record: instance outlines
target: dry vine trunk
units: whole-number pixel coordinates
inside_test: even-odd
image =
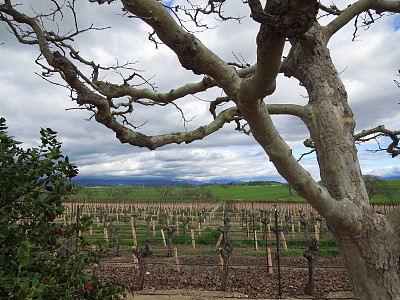
[[[316,257],[320,249],[320,247],[318,242],[315,238],[311,238],[313,239],[307,244],[309,244],[309,248],[304,252],[303,256],[307,259],[308,263],[309,271],[309,279],[304,290],[305,294],[314,296],[315,292],[314,283],[315,271],[316,261]]]

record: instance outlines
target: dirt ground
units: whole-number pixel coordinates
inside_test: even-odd
[[[127,299],[146,300],[156,300],[160,299],[173,300],[205,300],[209,299],[218,300],[235,299],[233,300],[247,299],[255,299],[248,296],[243,294],[233,293],[219,292],[201,291],[183,290],[161,291],[148,291],[144,290],[143,292],[137,293],[133,296],[128,296]],[[352,299],[352,295],[351,292],[331,292],[323,299]],[[282,297],[281,299],[291,300],[300,299],[306,300],[307,299],[320,299],[320,297],[301,296],[296,298],[290,298]],[[278,299],[277,297],[273,298],[261,298],[257,297],[256,299],[263,300],[267,300]]]
[[[222,272],[219,266],[219,254],[179,255],[180,270],[174,265],[175,259],[160,255],[156,255],[146,258],[146,273],[143,291],[135,291],[134,299],[148,300],[163,299],[177,300],[214,299],[279,299],[279,282],[276,258],[273,258],[273,274],[268,274],[265,256],[254,255],[247,255],[236,253],[230,257],[229,277],[226,292],[220,291],[222,276]],[[320,299],[324,298],[337,299],[352,299],[347,275],[343,267],[343,262],[340,257],[326,258],[317,258],[317,267],[315,277],[315,292],[314,297],[304,294],[304,288],[308,280],[307,260],[303,257],[281,257],[281,299]],[[111,254],[102,259],[102,264],[95,269],[103,279],[117,278],[130,286],[135,286],[139,274],[134,267],[132,254],[126,253],[119,257]]]

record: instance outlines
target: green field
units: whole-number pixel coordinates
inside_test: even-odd
[[[224,187],[221,185],[210,185],[203,188],[212,196],[211,200],[219,201],[224,200],[229,200],[250,201],[254,202],[263,201],[271,201],[300,202],[304,201],[292,188],[292,196],[290,195],[289,190],[285,185],[277,184],[276,185],[254,186],[232,186]],[[131,200],[138,200],[159,201],[163,199],[160,192],[154,187],[107,187],[101,186],[99,187],[86,187],[78,191],[77,196],[71,196],[71,199],[87,200],[92,199],[104,201],[111,200]],[[185,188],[179,187],[171,187],[171,191],[165,200],[188,200],[193,201],[211,199],[206,196],[182,195]],[[115,189],[115,195],[109,198],[107,192],[111,189]],[[94,191],[93,195],[86,193],[88,190]],[[188,188],[187,190],[192,191],[197,188]]]
[[[271,183],[267,185],[260,185],[252,186],[245,183],[236,183],[231,185],[226,185],[216,184],[199,187],[195,186],[189,187],[166,187],[168,193],[163,197],[159,188],[153,187],[126,186],[110,187],[103,186],[93,187],[77,187],[77,194],[69,196],[71,200],[104,201],[116,201],[120,202],[127,201],[147,201],[151,202],[170,201],[202,201],[206,200],[216,201],[231,200],[255,202],[263,202],[267,201],[272,202],[278,201],[283,202],[305,202],[292,188],[290,195],[289,189],[286,185],[275,183]],[[393,203],[400,203],[400,180],[388,180],[386,182],[393,196]],[[382,195],[376,195],[372,197],[371,202],[390,204],[390,199]]]

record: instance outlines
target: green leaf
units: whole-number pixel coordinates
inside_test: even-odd
[[[17,250],[17,255],[21,258],[25,257],[25,250],[23,246],[20,246]]]
[[[30,258],[27,256],[23,256],[25,257],[21,257],[20,262],[21,260],[21,265],[23,266],[27,266],[30,262]]]

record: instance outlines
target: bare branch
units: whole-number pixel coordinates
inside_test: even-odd
[[[34,38],[31,37],[31,33],[27,33],[26,31],[22,29],[20,25],[17,23],[12,22],[11,20],[4,15],[0,13],[0,20],[6,23],[11,31],[20,43],[25,44],[31,45],[38,44],[38,41]]]
[[[355,141],[360,144],[373,140],[377,142],[379,149],[377,150],[368,150],[374,152],[384,151],[388,153],[393,157],[397,157],[400,153],[400,149],[399,144],[400,140],[399,136],[400,134],[400,130],[395,131],[387,129],[382,125],[366,130],[364,130],[359,133],[354,135]],[[388,137],[393,141],[386,147],[381,147],[381,146],[378,140],[383,137]],[[314,142],[309,138],[302,143],[306,146],[310,148],[314,148],[315,146]]]
[[[394,80],[394,81],[398,88],[399,87],[400,89],[400,82],[396,80]],[[400,76],[400,70],[399,68],[397,76]]]
[[[331,15],[339,15],[343,12],[342,11],[338,9],[336,5],[333,4],[329,7],[325,6],[321,3],[319,3],[319,8],[324,11]]]
[[[297,161],[300,162],[301,159],[306,156],[316,152],[316,151],[317,150],[313,149],[308,152],[301,154],[301,155]]]
[[[341,11],[340,15],[332,21],[326,26],[328,39],[336,32],[344,26],[354,18],[364,12],[366,12],[366,16],[363,17],[363,22],[364,26],[369,26],[376,18],[372,16],[371,10],[375,10],[376,13],[380,15],[385,12],[400,12],[400,2],[393,0],[378,0],[374,1],[368,0],[359,0],[353,4],[348,6],[345,10]]]
[[[239,22],[244,17],[237,17],[227,16],[224,14],[223,7],[227,0],[210,0],[203,6],[201,3],[200,5],[194,4],[190,1],[186,1],[189,3],[190,7],[178,6],[168,8],[172,11],[182,10],[190,19],[198,27],[209,28],[208,24],[203,24],[200,15],[215,15],[219,20],[224,21],[231,20],[235,20]]]
[[[165,7],[156,0],[138,0],[133,3],[125,0],[123,3],[126,10],[140,18],[154,29],[159,39],[173,51],[174,51],[183,67],[192,71],[196,74],[202,74],[207,75],[217,81],[219,87],[223,88],[226,94],[235,100],[238,89],[240,80],[235,70],[221,59],[203,44],[198,39],[181,28],[176,22]],[[208,67],[213,64],[213,68]]]
[[[211,102],[209,110],[212,115],[213,115],[214,119],[216,118],[216,113],[215,111],[217,106],[223,104],[221,103],[226,103],[230,101],[231,100],[227,97],[218,97],[218,98]]]
[[[367,11],[363,13],[356,16],[354,23],[355,31],[354,29],[352,41],[355,41],[357,36],[356,34],[359,28],[363,28],[364,30],[368,30],[373,23],[384,16],[383,14],[378,14],[374,13],[369,10],[367,10]]]
[[[305,116],[306,112],[306,108],[304,106],[292,104],[266,104],[266,108],[267,108],[269,114],[274,115],[289,115],[296,116],[303,120]]]
[[[246,128],[248,127],[248,123],[246,121],[243,125],[239,122],[243,121],[243,118],[238,117],[234,119],[234,120],[237,126],[236,126],[235,130],[236,130],[243,133],[247,135],[251,135],[251,130]]]
[[[385,151],[393,157],[395,157],[400,154],[399,140],[400,131],[394,131],[386,129],[383,125],[367,130],[363,130],[362,132],[355,135],[355,140],[362,143],[372,140],[377,140],[381,137],[389,137],[392,141],[387,148],[382,148],[379,144],[379,150],[369,150],[372,152]]]
[[[160,93],[155,91],[155,89],[150,90],[148,89],[139,89],[135,88],[131,85],[128,85],[128,81],[134,77],[132,76],[141,76],[135,73],[131,75],[131,76],[124,80],[124,84],[118,85],[98,80],[94,80],[92,81],[98,91],[104,96],[111,98],[118,98],[127,96],[132,97],[133,101],[145,105],[165,105],[171,103],[176,100],[189,95],[193,95],[205,91],[210,88],[217,86],[217,82],[208,76],[205,76],[201,81],[194,83],[189,83],[177,88],[171,90],[167,93]],[[245,77],[253,73],[255,69],[255,66],[251,66],[243,69],[237,70],[237,74],[241,77]],[[210,109],[212,110],[213,105],[212,103]],[[219,104],[221,103],[216,103],[215,106]],[[88,61],[87,64],[91,64]],[[144,101],[141,99],[147,99]],[[146,80],[141,77],[144,81]]]
[[[100,5],[105,3],[110,4],[115,1],[117,0],[90,0],[88,1],[94,3],[96,2]]]

